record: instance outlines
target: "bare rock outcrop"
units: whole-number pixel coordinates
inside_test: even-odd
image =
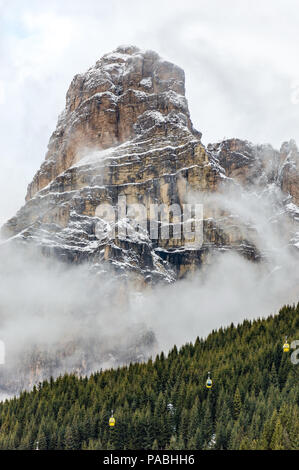
[[[253,260],[260,259],[261,254],[251,234],[252,229],[221,207],[215,208],[208,200],[210,195],[218,193],[224,186],[260,187],[266,188],[273,184],[286,193],[286,203],[295,205],[287,213],[295,214],[298,201],[298,150],[294,142],[283,145],[280,152],[267,145],[255,146],[246,141],[231,139],[204,147],[201,141],[201,133],[193,128],[185,95],[185,77],[182,69],[162,59],[153,51],[143,52],[132,46],[123,46],[104,56],[85,73],[75,76],[67,93],[65,109],[59,118],[57,127],[50,140],[46,159],[29,186],[25,206],[5,226],[2,232],[5,238],[34,243],[45,253],[73,263],[86,261],[94,265],[102,265],[107,262],[121,273],[133,272],[144,281],[164,280],[171,282],[207,262],[212,251],[234,249]],[[119,197],[125,197],[127,204],[143,204],[147,209],[147,221],[152,217],[148,208],[154,204],[169,206],[175,204],[182,208],[192,200],[205,201],[203,217],[203,241],[198,247],[188,245],[182,236],[163,237],[160,220],[157,238],[153,239],[149,236],[147,229],[116,237],[107,236],[99,239],[97,229],[100,217],[96,209],[105,203],[118,210]],[[125,213],[119,224],[131,226],[132,220]],[[173,216],[169,215],[169,230],[173,229]]]

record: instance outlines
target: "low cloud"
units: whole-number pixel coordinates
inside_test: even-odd
[[[274,313],[284,304],[297,302],[299,293],[298,250],[288,242],[296,226],[286,210],[284,194],[271,185],[263,190],[252,187],[249,191],[235,185],[217,194],[192,194],[190,199],[231,216],[217,220],[223,230],[230,230],[231,224],[236,224],[248,232],[248,242],[254,243],[262,258],[259,262],[249,261],[233,250],[215,251],[204,266],[195,273],[173,285],[158,285],[151,288],[136,288],[136,282],[130,275],[120,278],[105,264],[92,267],[88,265],[69,265],[41,256],[29,245],[18,247],[12,242],[0,245],[0,336],[7,346],[7,359],[5,367],[0,372],[2,392],[9,393],[32,386],[34,382],[69,371],[86,374],[101,368],[112,367],[135,360],[142,360],[163,350],[167,352],[175,343],[179,346],[188,341],[194,341],[196,336],[205,337],[212,329]]]

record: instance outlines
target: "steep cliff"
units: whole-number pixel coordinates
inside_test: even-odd
[[[220,205],[213,203],[209,195],[228,191],[232,187],[257,188],[268,191],[275,186],[286,194],[273,210],[273,214],[285,214],[288,220],[298,224],[298,150],[294,142],[284,144],[279,152],[268,145],[258,146],[236,139],[209,145],[206,149],[201,140],[201,133],[193,128],[185,95],[185,82],[183,69],[163,60],[154,51],[142,52],[135,47],[120,47],[113,52],[104,56],[84,74],[75,76],[67,93],[65,110],[59,118],[57,127],[50,140],[46,159],[29,186],[25,206],[6,225],[2,231],[5,238],[34,243],[41,247],[43,252],[73,263],[86,261],[102,268],[107,262],[118,272],[133,273],[146,282],[161,280],[172,282],[206,262],[215,250],[235,249],[251,259],[257,260],[263,255],[255,242],[254,228]],[[182,210],[189,201],[203,203],[203,238],[200,244],[187,243],[185,237],[172,234],[175,220],[171,212],[168,222],[157,219],[157,237],[153,239],[147,229],[152,216],[149,206],[163,204],[168,207],[176,203]],[[133,224],[133,218],[126,212],[119,216],[119,197],[125,197],[127,204],[143,204],[146,208],[146,220],[145,231]],[[109,230],[99,237],[96,229],[103,220],[97,209],[106,203],[117,210],[116,236],[111,236]],[[163,237],[165,223],[170,231],[170,237]],[[294,229],[289,238],[297,243],[297,233]],[[178,222],[183,229],[185,223],[182,216]],[[194,226],[197,217],[191,216]]]

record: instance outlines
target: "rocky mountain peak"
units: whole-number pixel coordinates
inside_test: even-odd
[[[272,202],[271,221],[282,220],[287,243],[299,247],[297,226],[299,210],[298,150],[294,141],[283,144],[280,152],[269,145],[255,145],[247,141],[235,138],[204,146],[201,141],[201,133],[193,128],[185,95],[185,72],[176,65],[162,59],[153,51],[142,52],[134,46],[122,46],[105,55],[85,73],[75,76],[67,92],[65,109],[58,119],[57,127],[50,139],[46,159],[29,186],[25,205],[5,226],[2,232],[5,239],[38,245],[44,253],[72,263],[86,262],[102,271],[108,265],[126,277],[132,272],[142,283],[161,280],[171,282],[208,263],[212,253],[234,250],[253,260],[263,259],[263,243],[257,243],[259,233],[255,225],[240,217],[228,194],[233,187],[239,193],[232,199],[242,199],[242,192],[251,193],[252,200],[269,198]],[[174,235],[174,219],[168,209],[174,205],[182,211],[176,220],[183,232],[184,224],[184,206],[194,200],[203,206],[202,223],[202,243],[190,246],[182,236]],[[145,210],[143,230],[129,230],[123,235],[122,227],[132,228],[132,217],[127,213],[119,213],[119,198],[125,198],[128,205],[142,205]],[[117,215],[116,237],[109,231],[99,238],[97,230],[98,224],[105,224],[97,209],[107,203]],[[148,227],[152,221],[150,206],[165,207],[166,220],[161,221],[163,211],[155,221],[159,229],[154,238],[149,235]],[[170,233],[168,237],[163,236],[161,227]]]
[[[152,51],[143,52],[134,46],[120,46],[114,51],[105,55],[85,73],[76,75],[73,80],[66,95],[66,106],[58,121],[57,127],[50,140],[45,162],[28,189],[27,200],[31,198],[57,176],[81,159],[85,151],[90,148],[105,149],[118,145],[141,135],[148,137],[158,133],[167,135],[172,132],[190,132],[200,138],[200,133],[193,130],[185,94],[185,72],[177,66],[160,58],[158,54]]]

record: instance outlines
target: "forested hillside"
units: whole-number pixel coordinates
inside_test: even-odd
[[[299,366],[291,362],[292,349],[289,353],[282,352],[283,337],[287,334],[290,342],[299,338],[299,303],[296,307],[284,306],[278,315],[252,322],[245,320],[242,325],[228,327],[211,333],[205,340],[196,339],[195,344],[186,344],[178,351],[175,345],[167,357],[162,353],[152,361],[97,373],[88,378],[81,378],[71,375],[45,382],[31,392],[23,392],[20,397],[0,404],[0,449],[34,449],[38,440],[40,449],[247,449],[299,449]],[[212,371],[213,387],[209,391],[205,385],[208,371]],[[117,423],[114,428],[109,428],[108,422],[112,408]]]

